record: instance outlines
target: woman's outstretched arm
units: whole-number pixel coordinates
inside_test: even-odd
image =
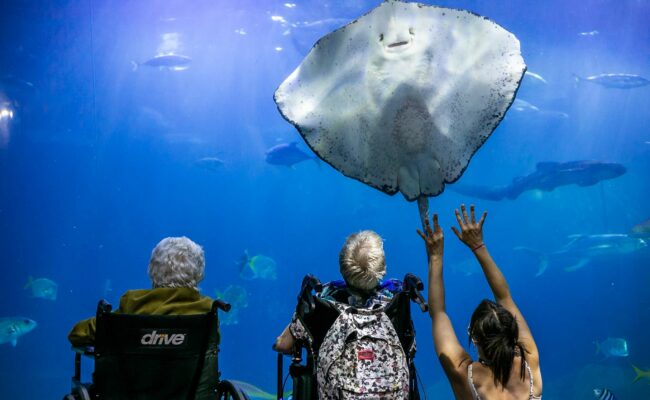
[[[501,305],[515,316],[519,327],[519,340],[524,346],[529,353],[527,356],[531,368],[536,369],[539,365],[539,357],[538,350],[530,330],[522,314],[519,310],[512,298],[508,284],[504,276],[492,258],[483,240],[482,228],[488,212],[484,212],[480,220],[477,222],[475,216],[474,204],[470,206],[470,216],[468,216],[464,203],[461,207],[461,213],[457,208],[455,211],[460,230],[454,227],[452,229],[458,238],[472,250],[482,268],[484,274],[497,303]]]
[[[463,398],[463,394],[466,394],[466,377],[467,365],[471,362],[471,358],[459,342],[447,313],[446,312],[444,284],[442,274],[442,263],[444,239],[442,230],[439,225],[437,214],[433,215],[433,231],[428,220],[425,222],[424,233],[419,230],[417,232],[425,242],[428,259],[428,297],[429,313],[432,319],[432,331],[435,349],[444,370],[451,384],[457,398]]]

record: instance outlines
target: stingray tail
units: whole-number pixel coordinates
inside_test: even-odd
[[[516,251],[524,252],[529,255],[534,256],[537,260],[538,266],[538,270],[535,276],[538,277],[542,275],[546,270],[549,264],[549,259],[548,255],[540,251],[533,249],[525,247],[520,246],[513,249]]]
[[[137,70],[139,66],[139,64],[135,61],[131,61],[132,69],[132,71],[137,71]]]

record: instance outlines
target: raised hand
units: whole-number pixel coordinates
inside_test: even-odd
[[[455,214],[460,230],[455,227],[451,228],[459,239],[474,251],[475,251],[484,246],[482,231],[483,224],[487,215],[487,211],[484,212],[480,220],[477,222],[475,218],[475,211],[473,203],[470,207],[470,216],[468,217],[464,203],[461,206],[462,216],[458,209],[455,209]]]
[[[424,233],[418,229],[416,230],[419,236],[424,240],[428,257],[430,258],[433,256],[442,256],[443,252],[444,242],[444,236],[441,228],[438,223],[438,218],[437,214],[434,214],[432,219],[433,221],[433,229],[432,229],[428,219],[425,222]]]

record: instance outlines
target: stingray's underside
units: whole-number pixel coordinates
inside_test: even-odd
[[[282,115],[296,127],[310,147],[324,160],[343,173],[390,194],[400,191],[409,200],[441,194],[445,183],[453,182],[461,176],[472,156],[496,128],[514,99],[525,69],[516,37],[492,21],[466,11],[389,0],[352,23],[321,38],[298,68],[284,81],[275,93],[275,100]]]

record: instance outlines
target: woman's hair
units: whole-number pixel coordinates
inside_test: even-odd
[[[366,230],[348,236],[341,250],[339,257],[340,271],[345,281],[353,288],[364,290],[371,290],[376,288],[386,271],[385,258],[382,238],[375,231]]]
[[[510,377],[515,355],[519,354],[522,358],[520,374],[521,379],[525,380],[525,356],[526,350],[518,340],[519,335],[518,326],[515,316],[502,306],[492,301],[485,299],[478,306],[473,313],[468,331],[470,338],[481,350],[487,360],[482,360],[493,372],[495,385],[506,386]]]
[[[198,283],[204,278],[204,269],[205,263],[204,252],[202,248],[187,237],[169,237],[160,241],[152,252],[151,257],[149,262],[148,273],[154,288],[165,287],[171,288],[188,287],[198,290]]]

